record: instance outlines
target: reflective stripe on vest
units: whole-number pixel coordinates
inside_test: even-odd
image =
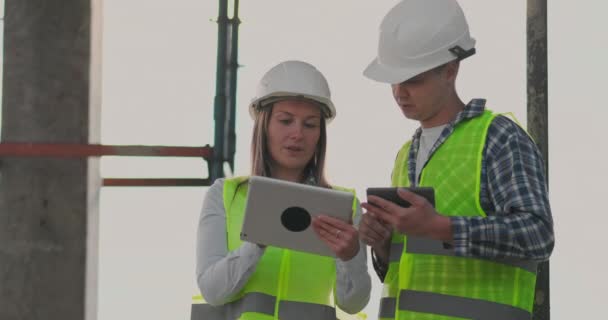
[[[215,320],[238,319],[243,313],[252,312],[274,316],[276,300],[273,296],[261,293],[256,293],[252,292],[245,295],[236,301],[219,306],[214,306],[204,303],[192,303],[191,320]],[[303,320],[311,319],[332,320],[336,319],[336,313],[334,308],[327,306],[309,303],[290,301],[279,301],[279,319],[286,319]]]
[[[468,319],[481,320],[491,319],[494,320],[528,320],[532,317],[530,313],[522,309],[504,304],[481,300],[424,292],[408,290],[403,290],[400,295],[399,304],[399,309],[409,311],[434,314]]]
[[[332,320],[336,320],[336,313],[335,308],[328,306],[316,304],[283,300],[279,302],[279,311],[278,318],[283,319],[306,320],[311,319]]]
[[[397,243],[392,242],[390,245],[389,254],[389,263],[398,262],[400,261],[403,250],[404,245],[403,242]]]
[[[191,320],[200,320],[204,319],[215,320],[238,319],[242,313],[249,312],[254,312],[273,316],[276,302],[276,298],[270,295],[252,292],[245,295],[240,299],[220,306],[214,306],[204,303],[192,303]]]
[[[408,290],[403,290],[400,295],[399,304],[399,309],[405,311],[417,312],[469,319],[480,320],[490,319],[495,320],[530,320],[530,313],[522,309],[507,305],[487,301],[444,295],[433,293]],[[379,318],[394,318],[396,309],[396,298],[381,298],[380,307]]]
[[[379,309],[379,318],[394,318],[396,310],[396,298],[386,297],[381,299]]]
[[[444,243],[440,241],[429,239],[414,237],[409,236],[407,240],[407,253],[414,254],[428,254],[440,256],[455,256],[454,251],[451,249],[444,248]],[[520,268],[532,273],[537,273],[537,263],[531,260],[509,259],[502,259],[490,260],[488,259],[487,261]],[[390,252],[390,262],[397,262],[400,260],[403,249],[403,243],[391,243]],[[471,259],[469,258],[462,257],[466,259]]]

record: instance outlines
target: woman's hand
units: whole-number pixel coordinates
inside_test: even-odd
[[[343,221],[329,216],[319,215],[314,218],[313,223],[313,228],[318,237],[328,245],[331,250],[335,253],[337,257],[343,261],[347,261],[356,256],[360,249],[358,232],[352,224]]]

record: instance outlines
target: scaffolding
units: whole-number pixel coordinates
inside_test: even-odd
[[[236,93],[238,62],[238,35],[240,20],[238,15],[239,5],[239,0],[233,0],[232,6],[228,6],[228,0],[220,0],[218,18],[218,38],[216,84],[216,92],[214,102],[214,116],[215,130],[213,147],[208,145],[201,147],[171,146],[117,145],[82,144],[38,143],[20,143],[12,142],[0,143],[0,156],[20,157],[81,158],[109,156],[148,157],[198,157],[207,162],[208,174],[207,178],[194,177],[190,178],[103,178],[103,186],[110,187],[123,186],[135,186],[139,187],[152,186],[156,187],[163,186],[167,187],[180,186],[209,186],[217,179],[225,176],[225,163],[229,166],[231,172],[234,172],[234,160],[236,136],[235,127]]]

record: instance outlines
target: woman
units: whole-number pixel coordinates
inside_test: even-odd
[[[371,285],[366,263],[366,249],[359,242],[358,232],[351,224],[326,216],[316,217],[313,222],[315,233],[336,253],[337,259],[240,241],[240,233],[247,191],[246,177],[229,179],[218,179],[209,189],[206,195],[199,224],[197,244],[197,280],[202,296],[195,297],[192,307],[192,319],[290,319],[336,319],[336,306],[350,314],[358,312],[367,304]],[[331,100],[327,82],[321,73],[311,65],[300,61],[286,61],[275,66],[265,74],[258,85],[257,94],[250,107],[250,113],[255,121],[252,143],[252,174],[331,188],[324,176],[326,137],[326,125],[335,115],[335,108]],[[358,223],[361,209],[357,201],[353,206],[354,211],[353,222]]]

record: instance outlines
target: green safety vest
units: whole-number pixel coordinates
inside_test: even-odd
[[[379,316],[382,319],[450,320],[455,319],[479,319],[508,320],[531,319],[536,278],[536,262],[510,259],[498,260],[455,256],[453,250],[444,247],[442,242],[424,238],[410,237],[394,233],[390,249],[389,268],[385,277]],[[488,129],[496,115],[487,110],[481,115],[457,124],[452,134],[432,155],[421,173],[420,186],[434,187],[435,192],[436,211],[447,216],[486,216],[479,202],[482,158]],[[407,187],[411,185],[408,175],[408,159],[411,141],[404,145],[397,156],[392,177],[392,186]]]
[[[268,246],[244,288],[227,304],[220,306],[213,306],[206,304],[203,297],[199,295],[193,297],[191,316],[191,320],[228,320],[239,319],[244,320],[303,319],[336,320],[336,312],[334,298],[335,292],[336,270],[334,258],[274,247]],[[241,244],[240,233],[243,222],[248,186],[246,177],[225,179],[223,193],[223,200],[226,213],[226,227],[229,252],[238,248]],[[353,215],[356,210],[356,197],[353,203]],[[333,187],[337,189],[354,192],[354,190]]]

